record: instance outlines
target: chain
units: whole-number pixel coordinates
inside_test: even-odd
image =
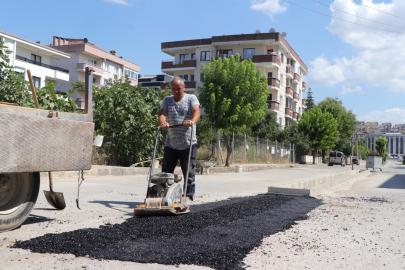
[[[84,180],[84,178],[83,174],[84,174],[83,170],[79,170],[78,175],[78,188],[77,195],[76,204],[78,209],[81,210],[81,208],[79,206],[79,193],[80,189],[79,191],[81,185]]]

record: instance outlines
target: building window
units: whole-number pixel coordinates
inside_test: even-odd
[[[194,74],[191,74],[190,77],[190,81],[195,81]]]
[[[110,64],[107,62],[105,62],[104,65],[104,70],[108,72],[109,72],[109,70]]]
[[[272,101],[272,94],[269,94],[267,99],[268,101]]]
[[[119,76],[119,67],[118,66],[114,66],[114,74]]]
[[[180,75],[178,76],[184,80],[184,81],[188,81],[188,74],[184,74],[186,75]]]
[[[284,85],[284,78],[283,74],[280,74],[280,84],[283,85]]]
[[[189,54],[180,54],[180,64],[182,64],[184,60],[189,60]]]
[[[282,126],[282,117],[279,117],[279,125]]]
[[[281,53],[281,63],[284,63],[284,55],[285,54]]]
[[[32,60],[34,64],[41,65],[41,61],[42,57],[34,54],[31,54],[31,60]]]
[[[201,54],[200,61],[210,61],[210,51],[201,51]]]
[[[126,68],[124,68],[124,76],[128,76],[130,78],[134,80],[138,80],[138,73],[133,70]]]
[[[196,55],[197,54],[193,53],[191,55],[191,60],[196,60]]]
[[[39,88],[41,87],[41,78],[33,76],[32,75],[34,86],[34,87]]]
[[[251,59],[255,53],[255,48],[245,48],[247,49],[243,49],[243,59]]]
[[[95,66],[97,66],[97,61],[92,59],[88,59],[87,63],[90,65]]]
[[[268,72],[268,78],[273,78],[273,73],[272,72]]]
[[[279,102],[282,108],[284,105],[284,100],[282,95],[280,95],[280,101]]]
[[[223,50],[217,50],[216,53],[217,55],[215,56],[220,57],[229,58],[232,54],[233,51],[230,49],[227,49]]]

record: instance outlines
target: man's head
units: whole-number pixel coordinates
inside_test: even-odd
[[[171,81],[171,90],[175,101],[180,101],[183,97],[184,96],[185,84],[183,79],[179,77],[174,77]]]

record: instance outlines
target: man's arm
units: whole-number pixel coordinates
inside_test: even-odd
[[[169,124],[166,122],[166,118],[168,113],[166,109],[162,109],[160,110],[159,119],[158,117],[159,124],[161,128],[161,129],[166,130],[169,128]]]
[[[201,115],[200,110],[200,105],[195,105],[191,107],[192,115],[192,119],[190,120],[186,120],[183,122],[183,126],[185,127],[189,127],[195,124],[199,121]]]

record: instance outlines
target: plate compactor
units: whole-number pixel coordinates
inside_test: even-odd
[[[152,161],[148,179],[148,185],[145,202],[142,204],[134,208],[134,212],[135,216],[159,216],[177,215],[189,213],[189,205],[186,204],[186,185],[188,181],[188,176],[191,154],[193,129],[191,126],[191,131],[190,146],[186,176],[182,187],[181,182],[183,177],[180,175],[169,173],[163,173],[153,174],[153,168],[155,160],[157,146],[161,129],[159,128],[156,137]],[[184,125],[174,125],[169,128],[181,127]]]

